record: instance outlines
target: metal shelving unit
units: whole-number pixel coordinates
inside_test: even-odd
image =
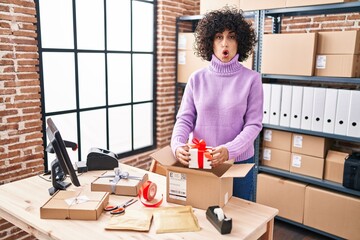
[[[259,46],[259,61],[258,70],[261,71],[261,54],[262,38],[264,34],[264,29],[265,19],[269,17],[272,18],[272,33],[279,33],[281,28],[281,20],[283,17],[296,16],[304,16],[324,14],[350,13],[352,12],[360,12],[360,1],[352,2],[322,5],[301,7],[265,10],[260,11]],[[353,196],[360,197],[360,191],[358,191],[346,188],[339,184],[306,176],[264,166],[259,166],[259,172],[262,172],[306,183],[326,189]],[[280,80],[284,81],[285,80],[291,84],[300,82],[307,83],[328,83],[353,84],[360,84],[360,78],[325,77],[311,76],[312,77],[304,76],[282,75],[262,74],[263,79],[267,79],[272,83]],[[284,127],[275,125],[263,124],[264,128],[268,128],[299,133],[345,141],[358,143],[360,142],[360,138],[351,137],[320,132],[316,132],[302,129]],[[278,219],[318,233],[332,238],[339,239],[338,237],[332,235],[296,222],[284,218],[278,217],[276,218]]]

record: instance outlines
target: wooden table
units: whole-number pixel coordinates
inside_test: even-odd
[[[270,207],[233,197],[229,201],[223,209],[226,216],[232,218],[233,222],[231,234],[221,235],[206,218],[205,210],[194,209],[194,212],[198,219],[201,230],[197,232],[191,232],[156,234],[153,223],[149,232],[117,231],[104,230],[111,215],[103,213],[97,221],[65,220],[40,219],[40,208],[50,197],[48,190],[51,186],[51,182],[48,182],[38,176],[28,178],[0,186],[0,216],[29,233],[40,239],[75,239],[79,240],[84,239],[124,239],[128,240],[137,239],[215,239],[260,239],[273,239],[273,234],[274,218],[277,214],[278,210]],[[158,193],[164,192],[164,203],[160,206],[177,206],[166,202],[166,177],[149,172],[149,179],[158,185]],[[81,187],[90,188],[90,183],[104,171],[92,171],[83,174],[79,178],[82,185]],[[110,195],[110,203],[115,203],[122,202],[131,198],[126,196]],[[145,208],[139,201],[127,208]],[[133,168],[129,166],[120,164],[121,169]],[[73,185],[69,188],[74,188]]]

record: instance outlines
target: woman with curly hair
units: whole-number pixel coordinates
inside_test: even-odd
[[[183,95],[181,104],[177,116],[171,139],[171,147],[176,159],[187,167],[190,159],[189,148],[186,143],[193,138],[205,140],[207,145],[212,147],[212,155],[211,166],[215,168],[229,159],[234,159],[234,163],[254,163],[254,142],[262,128],[263,94],[262,83],[260,74],[243,66],[240,62],[246,60],[251,53],[256,42],[256,35],[253,29],[243,16],[241,10],[226,8],[206,13],[197,26],[195,32],[195,53],[201,58],[210,62],[207,67],[197,70],[190,76]],[[234,178],[234,188],[233,195],[249,200],[253,200],[253,169],[245,178]]]

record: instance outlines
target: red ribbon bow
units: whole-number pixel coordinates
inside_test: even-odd
[[[206,142],[202,139],[200,140],[196,138],[195,137],[192,141],[194,144],[190,147],[198,149],[198,167],[203,170],[204,154],[206,158],[211,159],[212,157],[209,151],[206,150],[210,148],[207,148],[206,146]]]

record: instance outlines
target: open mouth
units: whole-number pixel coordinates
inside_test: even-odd
[[[229,51],[227,50],[223,50],[222,54],[226,57],[229,55]]]

